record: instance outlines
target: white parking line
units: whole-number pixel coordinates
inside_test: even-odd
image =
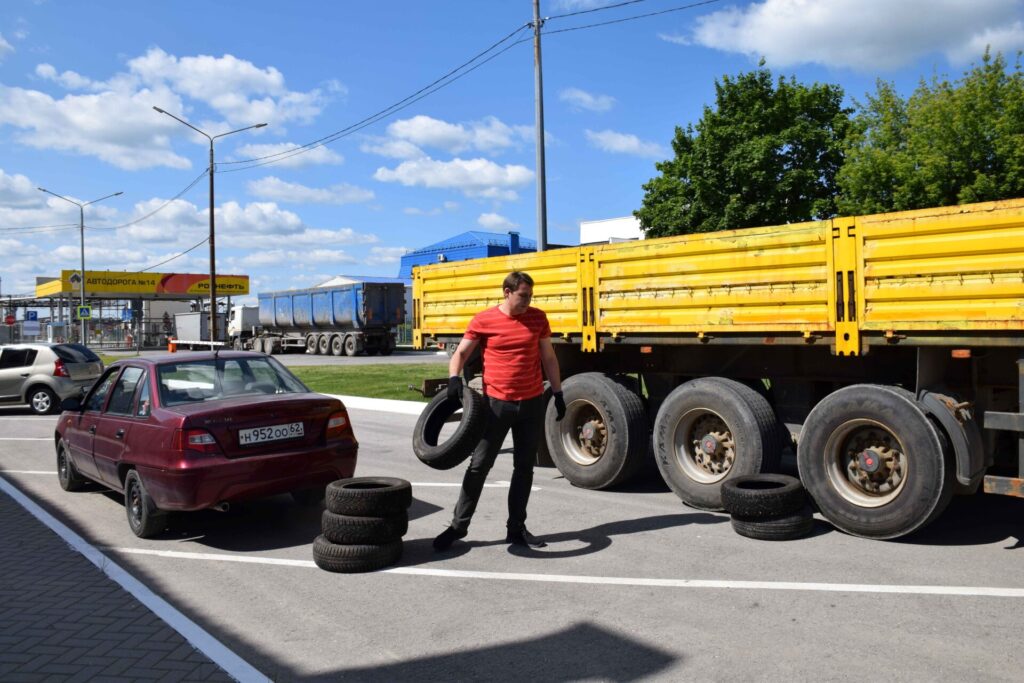
[[[26,510],[57,534],[69,545],[138,600],[233,678],[239,681],[256,681],[269,683],[270,679],[261,673],[205,630],[152,591],[95,547],[51,515],[11,484],[0,477],[0,489],[9,495]]]
[[[51,471],[43,471],[21,470],[12,470],[0,469],[0,475],[7,474],[29,474],[38,475],[47,474],[52,475],[57,473],[55,470]]]
[[[53,441],[53,437],[0,437],[0,441]]]
[[[461,487],[461,482],[417,482],[410,484],[414,487]],[[510,488],[512,482],[506,481],[497,481],[492,483],[485,483],[484,488]],[[532,486],[530,491],[539,491],[542,489],[536,486]]]
[[[496,572],[490,572],[407,567],[381,570],[381,573],[448,578],[558,583],[647,587],[793,591],[853,593],[875,593],[913,595],[939,595],[943,596],[1024,598],[1024,588],[953,586],[852,584],[833,583],[748,581],[684,579],[663,579]],[[220,554],[114,547],[108,549],[119,553],[158,556],[163,558],[290,566],[312,568],[316,566],[313,561]]]

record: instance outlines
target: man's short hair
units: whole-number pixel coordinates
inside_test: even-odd
[[[518,290],[521,284],[525,283],[531,287],[534,287],[534,281],[527,273],[519,271],[514,271],[509,273],[504,280],[502,289],[514,292]]]

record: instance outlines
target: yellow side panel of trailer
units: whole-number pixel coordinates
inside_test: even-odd
[[[745,230],[720,232],[606,245],[595,248],[598,333],[746,332],[762,333],[824,331],[833,330],[829,308],[829,233],[832,223],[825,221]]]
[[[902,330],[962,331],[981,330],[1024,330],[1024,199],[997,202],[869,216],[856,219],[861,248],[863,278],[860,328],[873,331]]]

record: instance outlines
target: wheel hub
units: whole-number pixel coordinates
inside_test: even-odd
[[[583,450],[591,456],[596,457],[600,456],[603,452],[605,446],[606,436],[606,430],[602,421],[596,420],[589,420],[581,425],[579,433],[580,444]]]
[[[706,434],[701,440],[700,447],[704,454],[711,456],[715,455],[720,446],[720,442],[716,436],[712,434]]]
[[[882,464],[882,460],[879,454],[871,449],[867,449],[860,452],[857,457],[859,467],[865,472],[871,474],[877,473]]]

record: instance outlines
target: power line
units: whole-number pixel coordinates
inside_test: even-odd
[[[207,242],[209,238],[205,238],[188,249],[158,263],[143,269],[138,272],[146,272],[181,257],[199,247]]]
[[[583,10],[546,17],[545,21],[565,18],[585,14],[613,9],[646,1],[647,0],[629,0],[614,4]]]
[[[172,203],[183,196],[204,178],[208,173],[210,169],[204,169],[202,173],[198,176],[187,186],[173,197],[154,210],[132,221],[116,226],[105,226],[101,227],[87,226],[92,230],[115,230],[132,226],[144,221],[163,210]]]
[[[36,226],[16,226],[0,228],[0,231],[7,234],[24,234],[52,232],[75,229],[79,228],[77,224],[56,224],[58,225]]]
[[[721,0],[706,0],[702,1],[667,9],[619,19],[567,28],[550,31],[542,31],[543,35],[550,35],[567,32],[593,28],[635,20],[694,8],[721,2]]]

